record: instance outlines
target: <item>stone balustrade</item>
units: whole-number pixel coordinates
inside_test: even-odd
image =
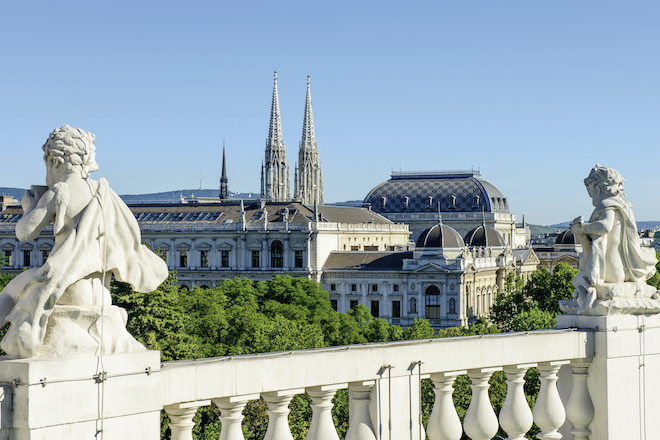
[[[585,372],[594,353],[593,332],[567,329],[493,335],[373,344],[255,355],[249,355],[164,363],[161,368],[164,388],[164,407],[172,419],[173,440],[192,440],[193,418],[197,408],[214,402],[220,410],[222,423],[221,440],[242,440],[241,412],[249,400],[263,397],[268,406],[269,422],[265,440],[292,440],[288,424],[289,404],[294,395],[307,392],[310,397],[313,414],[307,439],[339,439],[331,418],[332,399],[338,389],[349,388],[350,420],[346,440],[377,440],[419,439],[442,440],[460,439],[463,431],[474,440],[492,439],[500,425],[510,439],[522,439],[534,421],[542,430],[539,439],[562,439],[558,430],[564,425],[567,415],[573,435],[589,434],[590,412],[584,410],[591,402],[585,379]],[[472,383],[472,399],[462,427],[452,401],[453,381],[461,374],[468,374]],[[489,380],[494,371],[504,370],[507,378],[507,395],[498,419],[488,398]],[[420,409],[420,380],[428,376],[433,381],[436,399],[427,425],[422,427]],[[525,372],[532,367],[538,367],[542,387],[533,411],[529,408],[523,390]],[[573,378],[572,392],[567,404],[562,403],[557,386],[559,372],[563,365],[572,370]]]
[[[293,440],[288,423],[289,404],[294,396],[305,392],[311,397],[312,420],[306,440],[339,440],[331,416],[333,396],[341,389],[349,389],[349,424],[345,440],[442,440],[459,440],[463,432],[473,440],[492,439],[501,427],[509,440],[522,439],[534,422],[539,428],[538,439],[587,439],[596,440],[649,439],[660,430],[660,396],[655,391],[660,385],[660,316],[587,316],[561,315],[557,317],[558,329],[519,333],[383,343],[161,363],[157,351],[65,359],[0,359],[0,439],[82,438],[159,440],[160,436],[160,411],[164,408],[171,417],[172,440],[191,440],[195,413],[200,407],[216,404],[222,424],[220,440],[242,440],[242,412],[248,402],[262,397],[268,407],[269,420],[265,440]],[[471,379],[472,397],[462,424],[452,401],[454,380],[464,373]],[[506,396],[498,415],[489,400],[489,377],[498,370],[506,374]],[[540,390],[531,409],[523,392],[525,372],[535,366],[540,373]],[[421,416],[421,382],[426,377],[433,382],[435,397],[433,408],[425,425]]]

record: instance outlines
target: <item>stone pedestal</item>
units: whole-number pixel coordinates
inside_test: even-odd
[[[160,354],[156,350],[144,352],[116,355],[67,359],[0,359],[0,439],[25,440],[66,439],[122,439],[159,440],[160,426],[160,412],[163,403],[160,369]]]
[[[573,328],[594,330],[594,356],[587,370],[587,386],[593,406],[593,420],[588,427],[591,432],[589,438],[600,439],[650,439],[660,431],[660,418],[656,417],[660,409],[660,394],[654,391],[660,389],[660,315],[631,315],[597,316],[559,315],[557,319],[557,328]],[[580,372],[573,367],[573,382]],[[591,409],[584,407],[585,412]]]

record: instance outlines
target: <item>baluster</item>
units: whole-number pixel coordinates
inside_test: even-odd
[[[540,374],[541,387],[533,410],[533,417],[534,421],[541,431],[537,436],[538,439],[548,439],[557,440],[563,437],[558,431],[565,421],[566,415],[562,402],[557,389],[557,374],[562,365],[567,364],[569,361],[558,361],[554,362],[541,363],[538,367]]]
[[[369,407],[371,400],[370,393],[376,382],[372,381],[362,382],[354,384],[349,384],[350,397],[349,406],[349,410],[351,414],[351,418],[349,424],[349,428],[346,434],[345,440],[376,440],[369,411]]]
[[[435,399],[433,407],[426,430],[429,440],[460,440],[463,430],[452,399],[453,387],[453,383],[458,375],[467,373],[467,371],[454,371],[452,372],[435,373],[430,375],[430,377],[434,384]]]
[[[200,401],[196,402],[188,402],[165,406],[164,408],[171,420],[169,426],[171,430],[171,440],[193,440],[192,430],[195,425],[193,418],[195,415],[198,408],[209,405],[211,401]]]
[[[524,440],[525,433],[531,428],[533,421],[532,412],[526,400],[524,392],[525,374],[528,369],[538,364],[526,364],[524,365],[513,365],[504,367],[504,372],[507,377],[507,394],[499,415],[500,426],[506,432],[508,436],[506,440]]]
[[[242,429],[242,421],[244,417],[242,412],[249,400],[259,399],[259,394],[254,395],[225,397],[226,398],[213,399],[213,403],[220,409],[221,413],[219,417],[221,421],[221,431],[219,440],[244,440]]]
[[[303,393],[305,389],[291,390],[263,393],[262,396],[268,405],[267,411],[269,418],[268,425],[264,440],[293,440],[288,423],[288,415],[290,411],[288,406],[295,395]]]
[[[468,370],[468,375],[471,380],[472,398],[465,417],[464,424],[465,433],[473,440],[490,440],[497,433],[499,425],[497,417],[489,400],[488,392],[489,386],[488,381],[493,372],[501,370],[499,368],[482,368],[480,369]]]
[[[343,385],[323,386],[308,388],[306,390],[312,401],[311,407],[313,412],[311,423],[305,440],[340,440],[333,422],[331,410],[333,406],[332,400],[338,389],[345,388],[348,384],[341,384]]]
[[[595,413],[593,404],[587,387],[588,369],[591,362],[591,358],[571,362],[573,383],[572,389],[566,407],[567,417],[574,427],[570,431],[573,435],[575,439],[586,438],[592,433],[588,428],[589,425],[594,418]]]

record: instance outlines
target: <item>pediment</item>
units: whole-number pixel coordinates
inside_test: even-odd
[[[38,249],[41,250],[52,250],[53,246],[51,243],[45,242],[40,244],[39,243]]]
[[[28,243],[21,243],[19,247],[19,249],[24,250],[31,250],[35,247],[32,244]]]
[[[196,249],[201,250],[208,250],[212,249],[212,246],[205,242],[196,245]]]
[[[227,250],[227,251],[232,249],[232,245],[230,243],[224,242],[222,242],[217,245],[217,249],[222,250]]]
[[[555,260],[558,262],[574,262],[579,261],[579,258],[572,255],[565,255]]]
[[[416,274],[425,273],[448,273],[452,272],[448,269],[442,266],[438,265],[434,263],[429,263],[425,265],[414,270],[413,273],[418,273]]]
[[[534,251],[532,250],[524,261],[523,264],[538,264],[541,262],[540,261]]]
[[[170,249],[170,245],[164,242],[160,242],[156,247],[158,249],[167,251]]]
[[[9,250],[9,251],[13,250],[15,246],[13,244],[9,243],[4,243],[0,248],[0,249],[5,250]]]
[[[261,241],[256,239],[251,239],[247,245],[247,248],[251,250],[258,250],[262,249],[262,243]]]
[[[181,243],[175,246],[176,250],[190,250],[191,248],[191,246],[189,244],[185,243]]]

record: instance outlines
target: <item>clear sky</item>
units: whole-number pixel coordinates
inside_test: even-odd
[[[511,212],[533,224],[553,224],[592,212],[582,180],[596,163],[617,168],[627,180],[626,191],[639,221],[660,220],[659,174],[660,110],[660,1],[560,0],[404,1],[124,1],[55,1],[5,0],[0,5],[0,186],[21,187],[43,183],[45,175],[40,148],[52,129],[67,124],[96,133],[98,171],[120,195],[199,188],[201,166],[203,188],[218,188],[221,167],[222,139],[226,139],[230,191],[258,192],[270,109],[273,70],[277,70],[283,132],[292,171],[297,157],[302,125],[307,75],[311,76],[313,106],[327,202],[361,199],[394,170],[418,171],[480,168],[482,177],[499,188],[508,198]]]

